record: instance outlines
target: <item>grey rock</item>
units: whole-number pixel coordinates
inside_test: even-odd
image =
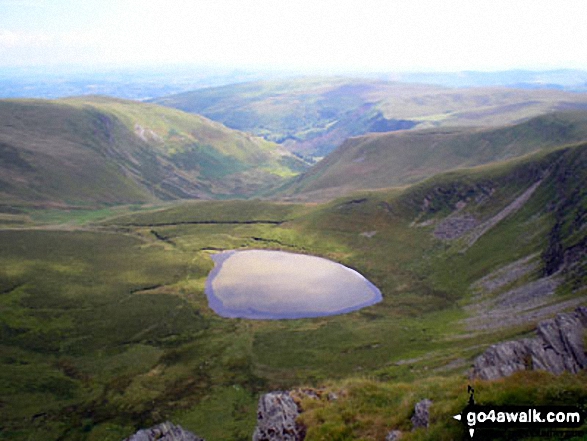
[[[411,419],[413,429],[422,428],[422,427],[427,428],[429,425],[429,411],[432,401],[428,399],[425,399],[415,404],[414,413]]]
[[[502,267],[485,276],[472,284],[472,288],[477,291],[481,291],[490,294],[498,292],[502,288],[513,282],[522,278],[534,271],[536,271],[539,265],[538,252],[524,257],[512,263]]]
[[[502,310],[515,310],[521,307],[525,309],[539,303],[543,299],[553,296],[557,287],[562,281],[561,279],[552,277],[545,277],[508,291],[501,295],[496,300],[495,309]]]
[[[327,396],[328,401],[337,401],[339,399],[339,395],[338,394],[334,392],[329,392]]]
[[[454,216],[456,215],[452,215],[442,220],[436,227],[433,233],[437,239],[446,240],[451,240],[459,238],[479,225],[480,222],[473,216],[469,214]]]
[[[299,397],[305,397],[313,399],[318,400],[320,399],[323,392],[323,391],[307,388],[303,388],[305,389],[298,389],[293,392]]]
[[[585,328],[587,328],[587,308],[581,306],[572,313],[560,314],[553,319],[548,320],[538,323],[536,337],[515,341],[504,342],[491,346],[481,355],[475,359],[472,376],[478,378],[490,380],[508,376],[517,371],[524,370],[544,370],[556,374],[567,372],[576,373],[587,367],[587,356],[583,342]]]
[[[529,362],[528,356],[527,343],[524,341],[510,341],[494,345],[487,349],[483,354],[476,358],[474,363],[473,374],[474,377],[485,379],[495,379],[508,376],[517,371],[526,369]]]
[[[401,439],[402,433],[401,431],[397,430],[393,430],[388,433],[385,439],[385,441],[397,441]]]
[[[147,429],[140,430],[130,437],[123,441],[201,441],[205,441],[204,439],[190,432],[185,430],[180,425],[176,426],[170,422],[165,422]]]
[[[253,441],[302,441],[305,437],[305,428],[296,422],[300,412],[295,402],[288,392],[277,391],[268,393],[260,397],[258,405],[257,420],[257,426],[253,435]]]

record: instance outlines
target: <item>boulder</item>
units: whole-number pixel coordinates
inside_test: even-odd
[[[190,432],[185,430],[180,425],[176,426],[170,422],[165,422],[147,429],[140,430],[130,437],[123,441],[201,441],[205,441],[204,439]]]
[[[537,327],[537,337],[520,340],[505,342],[494,345],[489,348],[481,355],[475,359],[472,376],[478,378],[491,380],[507,376],[517,371],[524,370],[544,370],[556,374],[567,372],[576,373],[587,367],[587,356],[583,342],[585,329],[587,325],[587,307],[580,307],[571,313],[559,314],[555,318],[541,322]]]
[[[401,431],[397,430],[393,430],[388,433],[385,439],[385,441],[397,441],[401,439],[402,433]]]
[[[305,437],[305,430],[303,426],[299,425],[296,421],[299,415],[300,411],[296,403],[288,392],[277,391],[268,393],[260,397],[258,405],[257,420],[257,426],[253,435],[253,441],[302,441]]]
[[[432,401],[428,399],[425,399],[415,404],[414,413],[411,419],[412,424],[414,429],[422,428],[427,428],[429,425],[429,411]]]

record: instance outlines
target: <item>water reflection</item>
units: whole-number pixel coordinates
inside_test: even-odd
[[[289,319],[333,315],[353,311],[377,303],[382,299],[380,291],[358,272],[332,261],[317,257],[278,251],[256,250],[230,251],[212,255],[215,265],[206,282],[206,292],[210,306],[215,312],[224,317],[237,317],[255,319]]]

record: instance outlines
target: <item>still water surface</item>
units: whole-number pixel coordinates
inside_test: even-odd
[[[243,251],[229,251],[212,255],[215,265],[206,282],[206,292],[210,307],[220,316],[233,318],[266,319],[289,319],[335,315],[357,310],[381,301],[382,297],[380,292],[375,286],[359,273],[345,266],[323,258],[286,252],[261,250],[247,250]]]

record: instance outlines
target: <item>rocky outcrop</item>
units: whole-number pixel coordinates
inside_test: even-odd
[[[185,430],[180,425],[176,426],[170,422],[165,422],[147,429],[140,430],[130,437],[123,441],[201,441],[205,441],[204,439],[190,432]]]
[[[587,303],[587,293],[583,293],[564,300],[556,298],[556,291],[562,283],[572,283],[572,275],[565,274],[566,266],[559,272],[550,276],[535,279],[541,268],[540,256],[536,253],[522,258],[505,266],[501,267],[473,283],[470,288],[473,294],[468,305],[463,306],[469,316],[462,321],[467,331],[484,332],[492,330],[506,329],[545,320],[564,310],[570,310]],[[568,270],[581,274],[585,271],[581,268],[571,265]]]
[[[428,399],[424,399],[415,404],[414,409],[414,413],[411,418],[412,426],[412,431],[422,428],[428,428],[430,423],[430,408],[433,403]],[[397,441],[402,438],[403,432],[399,430],[392,430],[385,436],[385,441]]]
[[[402,436],[402,432],[398,430],[393,430],[388,433],[385,439],[385,441],[396,441],[400,440]]]
[[[253,435],[253,441],[302,441],[305,437],[305,430],[303,426],[299,425],[296,421],[299,415],[300,411],[296,403],[288,392],[282,392],[279,391],[266,394],[260,397],[258,405],[257,420],[257,426]]]
[[[538,269],[539,265],[538,258],[538,252],[524,257],[520,259],[493,271],[489,274],[478,280],[471,285],[474,292],[492,294],[499,292],[503,288],[515,281],[527,276]]]
[[[446,240],[451,240],[459,238],[479,225],[480,222],[471,214],[466,214],[462,215],[452,215],[442,220],[436,227],[433,234],[437,239]]]
[[[414,413],[411,419],[413,429],[423,428],[427,428],[429,425],[429,410],[432,404],[432,401],[428,399],[425,399],[415,404]]]
[[[490,380],[508,376],[517,371],[524,370],[544,370],[556,374],[567,372],[576,373],[587,367],[587,356],[584,345],[584,337],[587,326],[587,307],[579,307],[573,313],[559,314],[556,318],[544,321],[537,326],[537,337],[515,341],[511,341],[493,345],[475,360],[472,375],[473,377]]]

